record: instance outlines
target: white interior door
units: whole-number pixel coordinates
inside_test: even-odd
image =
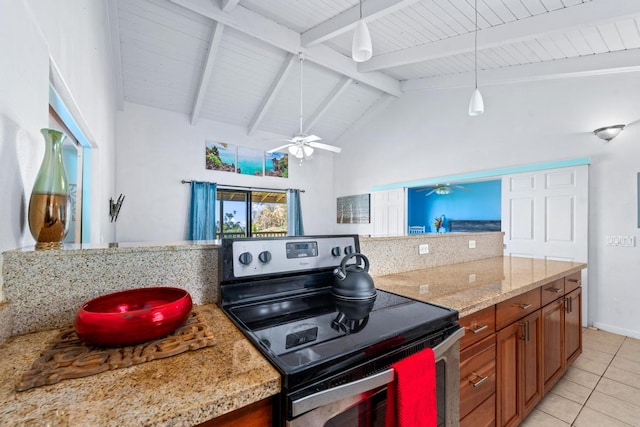
[[[399,189],[371,192],[371,210],[372,232],[372,236],[392,236],[403,235],[405,231],[406,205],[405,193],[404,187]]]
[[[566,261],[588,262],[588,165],[577,166],[509,175],[505,175],[502,180],[502,229],[505,233],[505,255],[530,257]],[[587,310],[588,292],[587,273],[586,269],[582,271],[583,294],[583,324],[588,324],[588,315]]]

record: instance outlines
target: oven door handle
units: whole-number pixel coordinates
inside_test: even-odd
[[[317,408],[349,397],[355,395],[371,391],[395,381],[395,370],[392,368],[386,370],[364,378],[326,390],[292,401],[292,416],[296,417],[306,412]],[[433,349],[436,362],[465,334],[464,329],[460,328]]]

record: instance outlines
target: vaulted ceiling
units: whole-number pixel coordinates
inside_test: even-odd
[[[187,114],[194,125],[202,118],[245,127],[249,136],[260,130],[288,137],[298,132],[300,95],[299,52],[305,53],[303,83],[304,131],[321,136],[324,142],[332,143],[351,127],[406,91],[474,86],[474,0],[364,0],[362,8],[373,42],[373,59],[359,64],[353,61],[350,54],[353,31],[359,18],[358,0],[108,0],[119,105],[126,101]],[[479,86],[524,81],[640,70],[640,0],[478,0],[478,52]]]

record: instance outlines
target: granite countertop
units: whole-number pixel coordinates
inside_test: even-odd
[[[490,258],[418,270],[375,277],[374,281],[377,288],[412,298],[456,309],[461,317],[465,316],[540,286],[544,284],[586,268],[586,264],[577,262],[569,262],[507,256]]]
[[[191,426],[280,393],[280,375],[253,346],[216,305],[201,305],[200,310],[212,328],[217,345],[163,359],[78,379],[64,380],[58,383],[21,392],[14,391],[16,383],[58,331],[54,330],[11,337],[0,348],[0,424],[16,426],[28,425],[73,426]]]

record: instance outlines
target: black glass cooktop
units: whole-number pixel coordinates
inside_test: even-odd
[[[376,299],[361,301],[344,301],[333,296],[328,288],[298,296],[226,307],[226,311],[245,333],[285,376],[285,381],[294,377],[299,381],[325,374],[388,352],[407,343],[448,327],[456,323],[459,314],[454,310],[418,301],[377,289]]]

